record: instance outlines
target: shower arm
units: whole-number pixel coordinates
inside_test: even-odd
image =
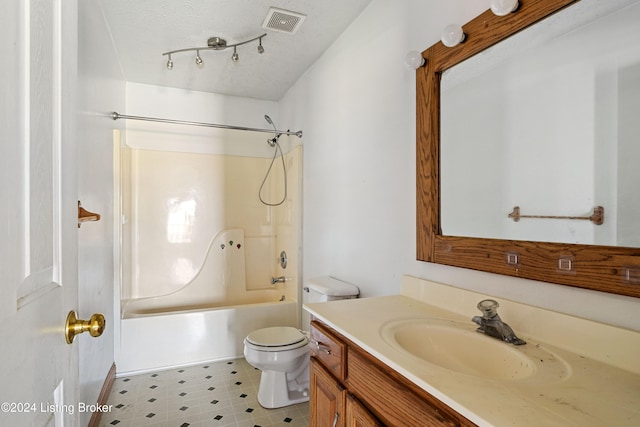
[[[303,131],[283,131],[271,129],[266,129],[243,127],[239,126],[227,125],[209,123],[186,121],[158,118],[137,116],[123,115],[112,111],[111,116],[113,120],[123,119],[155,122],[164,123],[195,126],[226,129],[258,132],[271,133],[275,133],[281,135],[294,135],[302,139]]]

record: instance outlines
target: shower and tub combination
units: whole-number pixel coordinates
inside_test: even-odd
[[[297,138],[280,138],[284,135],[301,136],[301,132],[279,131],[268,115],[264,118],[274,129],[258,129],[113,114],[113,118],[166,123],[186,129],[190,125],[224,128],[206,143],[183,130],[168,137],[160,131],[140,132],[133,126],[128,126],[114,146],[116,165],[116,235],[119,242],[116,260],[116,269],[119,282],[120,319],[116,362],[120,373],[136,372],[243,356],[243,338],[253,330],[268,326],[298,326],[300,321],[299,264],[302,147]],[[266,144],[263,132],[273,133]]]

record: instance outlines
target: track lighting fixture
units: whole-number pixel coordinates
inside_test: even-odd
[[[163,56],[168,56],[168,60],[166,66],[168,70],[173,70],[173,65],[172,54],[192,51],[196,51],[195,64],[199,67],[203,67],[204,61],[200,55],[200,51],[209,50],[224,50],[228,48],[233,48],[233,52],[231,59],[236,63],[239,59],[239,55],[237,51],[237,47],[258,40],[258,45],[257,50],[259,54],[263,54],[265,50],[262,44],[262,38],[267,37],[267,33],[245,41],[233,44],[227,44],[225,39],[218,37],[210,37],[207,41],[207,47],[196,47],[173,50],[162,53]]]

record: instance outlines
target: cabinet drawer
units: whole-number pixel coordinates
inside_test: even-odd
[[[311,321],[310,340],[311,355],[319,360],[339,381],[345,381],[346,363],[346,345],[325,327],[317,321]]]
[[[353,351],[349,347],[349,366],[348,389],[370,409],[372,413],[386,425],[399,426],[422,426],[455,427],[460,426],[459,422],[448,414],[446,406],[432,397],[420,396],[408,389],[406,384],[402,384],[397,377],[393,379],[391,370],[378,365],[369,357],[358,351]]]

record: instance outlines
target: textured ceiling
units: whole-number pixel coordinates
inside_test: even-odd
[[[99,0],[113,39],[126,81],[277,101],[360,14],[372,0],[130,0]],[[231,61],[232,49],[221,51],[202,51],[200,55],[204,61],[204,68],[196,68],[194,51],[173,55],[174,68],[170,71],[166,67],[167,57],[161,54],[167,51],[190,47],[206,46],[208,38],[214,36],[225,38],[228,44],[234,44],[263,34],[268,33],[263,40],[264,54],[257,54],[257,42],[238,47],[239,62]],[[307,15],[299,30],[294,35],[262,29],[262,24],[271,6]]]

